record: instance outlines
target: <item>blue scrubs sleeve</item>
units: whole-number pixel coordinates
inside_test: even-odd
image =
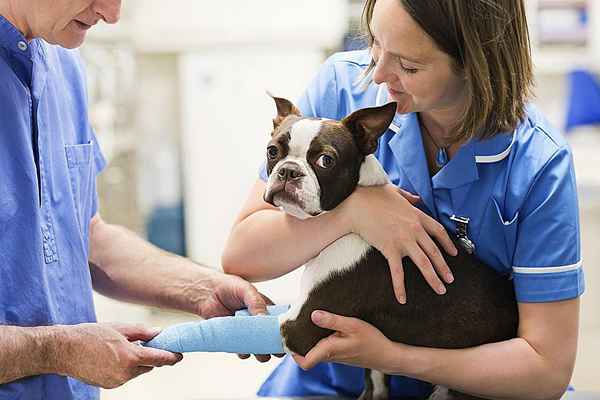
[[[302,95],[301,95],[296,104],[303,116],[324,118],[337,119],[338,102],[337,87],[334,59],[335,55],[327,59]],[[259,178],[266,182],[267,180],[266,162],[263,162],[259,170]]]
[[[566,146],[557,150],[541,170],[531,188],[519,216],[520,220],[513,264],[514,285],[518,302],[549,302],[570,299],[580,296],[584,290],[584,275],[581,261],[579,217],[575,174],[570,150]]]
[[[95,133],[92,128],[90,128],[93,148],[93,156],[95,172],[95,178],[103,171],[107,164],[107,163],[96,137]],[[92,217],[98,213],[99,202],[96,184],[94,180],[92,206],[91,213]]]

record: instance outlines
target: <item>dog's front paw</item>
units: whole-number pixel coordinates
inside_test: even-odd
[[[332,332],[314,325],[310,319],[310,310],[303,310],[299,313],[291,309],[279,318],[280,330],[284,348],[286,352],[292,352],[304,356],[323,338]]]

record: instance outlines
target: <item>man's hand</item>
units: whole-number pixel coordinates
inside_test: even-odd
[[[253,285],[239,277],[232,275],[215,273],[209,282],[209,286],[213,290],[208,290],[208,294],[199,305],[199,315],[206,318],[231,315],[236,311],[243,308],[248,308],[252,315],[267,315],[266,305],[274,303],[267,297],[259,293]],[[266,362],[270,360],[271,355],[255,355],[256,359],[261,362]],[[249,358],[250,354],[240,354],[239,357],[243,359]],[[284,355],[276,355],[281,358]]]
[[[206,319],[216,317],[233,315],[236,311],[247,307],[252,315],[267,315],[266,305],[272,303],[268,298],[260,293],[253,285],[239,277],[214,271],[216,272],[206,274],[206,279],[200,282],[196,282],[190,286],[190,293],[195,285],[199,295],[191,297],[196,301],[197,314]]]
[[[81,324],[73,326],[63,326],[57,333],[55,350],[53,356],[58,367],[58,373],[70,376],[92,385],[108,388],[115,388],[140,375],[149,372],[155,367],[175,364],[182,360],[182,355],[161,350],[143,347],[132,342],[139,341],[148,341],[158,334],[160,330],[147,328],[137,325],[111,324]]]

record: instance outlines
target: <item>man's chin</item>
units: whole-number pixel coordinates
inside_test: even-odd
[[[45,39],[49,44],[55,44],[67,49],[75,49],[80,47],[84,43],[86,36],[86,32],[78,33],[64,32],[63,34],[57,37],[53,40],[49,40]]]

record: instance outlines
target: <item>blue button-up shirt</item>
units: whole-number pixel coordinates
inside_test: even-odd
[[[451,232],[458,230],[452,215],[470,218],[467,235],[475,244],[475,255],[499,273],[513,278],[516,296],[519,302],[549,302],[570,299],[580,296],[584,290],[584,275],[581,261],[579,219],[576,185],[571,151],[563,137],[554,130],[534,106],[527,107],[526,117],[513,132],[501,133],[488,140],[472,140],[465,144],[437,174],[430,176],[416,113],[397,114],[389,129],[381,138],[375,155],[394,184],[420,196],[422,210],[437,219]],[[361,75],[371,61],[368,50],[335,54],[325,63],[297,104],[304,116],[327,118],[339,120],[357,109],[383,104],[391,100],[385,85],[371,84],[366,88],[359,84]],[[288,356],[267,380],[258,393],[264,396],[282,396],[331,395],[356,396],[362,391],[362,370],[352,367],[324,363],[309,371],[302,371]],[[430,388],[425,384],[394,375],[391,381],[392,395],[397,396],[426,396]],[[264,164],[259,175],[266,181],[266,171]]]
[[[96,176],[105,164],[88,119],[84,76],[78,53],[54,46],[37,39],[28,42],[12,24],[0,16],[0,325],[33,326],[95,322],[90,273],[88,265],[88,225],[97,210]],[[34,399],[95,399],[100,396],[97,389],[70,378],[54,375],[44,375],[24,379],[0,386],[0,400],[15,399],[25,400]]]

